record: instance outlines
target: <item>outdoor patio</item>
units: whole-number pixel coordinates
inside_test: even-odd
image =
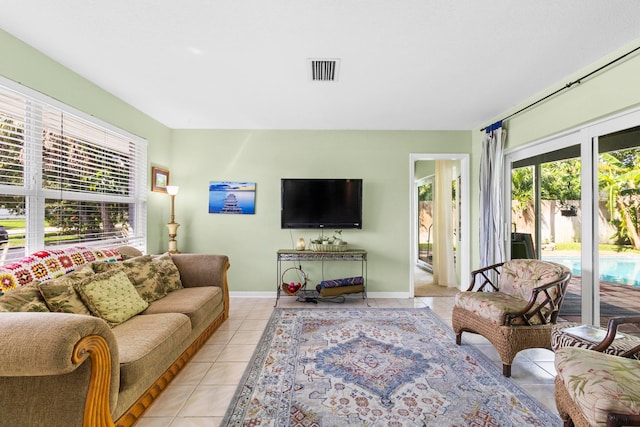
[[[640,288],[628,285],[624,285],[608,282],[600,281],[600,306],[601,326],[606,327],[609,319],[612,317],[625,316],[636,316],[640,315]],[[574,276],[570,281],[563,305],[560,311],[560,317],[566,321],[577,322],[581,322],[580,312],[581,306],[581,276]],[[621,331],[635,335],[640,336],[640,326],[636,325],[625,325],[621,327]]]

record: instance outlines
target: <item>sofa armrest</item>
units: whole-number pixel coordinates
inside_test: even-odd
[[[82,315],[58,313],[0,313],[0,320],[3,326],[0,330],[0,345],[3,355],[0,365],[0,389],[9,396],[20,396],[19,401],[0,410],[0,424],[9,419],[20,420],[26,425],[35,420],[50,419],[52,425],[75,425],[79,422],[84,425],[112,425],[110,408],[115,407],[119,381],[119,357],[115,338],[109,326],[102,319]]]
[[[184,287],[214,286],[221,287],[223,294],[225,318],[228,318],[229,308],[229,292],[227,278],[227,271],[230,266],[229,260],[226,255],[206,254],[172,254],[171,256],[180,273],[181,281]]]
[[[15,313],[0,313],[0,319],[2,326],[0,330],[0,347],[3,353],[2,362],[0,366],[0,376],[29,376],[58,375],[70,373],[78,367],[71,361],[75,346],[82,338],[92,335],[105,336],[113,347],[111,357],[115,359],[116,365],[118,360],[117,348],[114,337],[108,325],[101,319],[90,316],[60,313],[35,313],[17,312]]]

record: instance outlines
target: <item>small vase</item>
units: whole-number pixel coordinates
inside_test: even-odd
[[[304,238],[300,237],[301,238],[298,238],[296,245],[296,250],[302,251],[305,250],[306,246],[306,244]]]

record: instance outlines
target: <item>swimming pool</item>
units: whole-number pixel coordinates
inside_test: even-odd
[[[640,287],[640,257],[619,256],[601,256],[599,266],[600,280],[603,281]],[[581,262],[580,257],[564,256],[544,256],[543,259],[549,261],[560,263],[571,269],[572,275],[581,276]]]

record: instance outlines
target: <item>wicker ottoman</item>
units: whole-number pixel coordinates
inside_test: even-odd
[[[601,342],[606,334],[606,329],[591,327],[577,323],[568,322],[556,324],[552,329],[551,336],[551,346],[553,351],[563,347],[578,347],[587,349],[591,349]],[[609,347],[602,352],[618,356],[640,344],[640,338],[617,332],[617,337]],[[582,335],[589,336],[586,338],[566,332],[567,328],[582,327],[584,330]],[[636,353],[633,357],[640,360],[640,354]]]

